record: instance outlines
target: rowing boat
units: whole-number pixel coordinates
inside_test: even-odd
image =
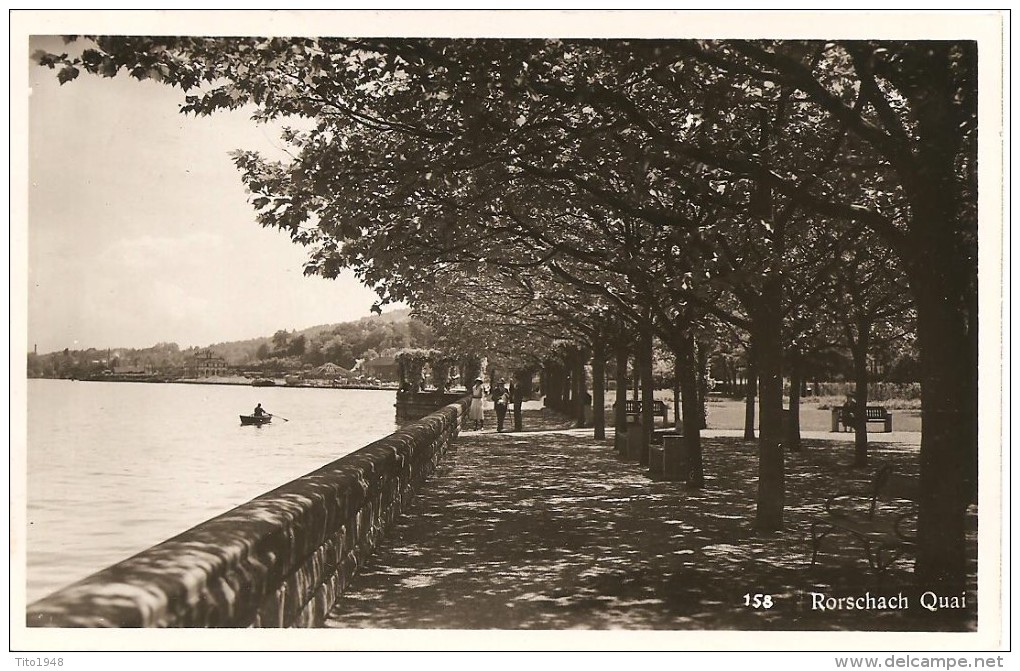
[[[254,425],[258,426],[272,422],[272,414],[260,415],[262,416],[250,415],[240,415],[241,425]]]

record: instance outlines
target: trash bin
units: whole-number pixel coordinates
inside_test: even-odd
[[[629,461],[643,462],[642,456],[648,447],[645,443],[645,439],[639,417],[635,415],[629,415],[627,427],[627,454],[626,459]]]
[[[627,453],[627,431],[625,427],[624,429],[615,431],[614,438],[614,449],[619,459],[626,459]]]
[[[652,479],[659,480],[663,479],[664,465],[664,447],[652,445],[649,449],[649,464],[648,474]]]
[[[663,471],[662,476],[664,480],[673,481],[685,481],[688,473],[688,456],[685,442],[682,435],[676,434],[665,434],[663,438]]]

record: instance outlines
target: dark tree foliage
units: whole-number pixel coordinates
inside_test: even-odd
[[[39,54],[64,83],[86,72],[157,79],[186,90],[183,112],[202,114],[254,105],[254,119],[305,117],[312,129],[285,132],[295,160],[282,165],[241,150],[234,155],[261,224],[282,229],[309,251],[306,272],[333,277],[347,267],[379,292],[381,304],[396,299],[427,308],[438,277],[473,276],[478,264],[492,264],[483,276],[535,277],[594,298],[636,326],[647,313],[657,335],[682,355],[708,315],[747,331],[762,394],[757,523],[764,530],[782,525],[784,482],[781,379],[795,313],[808,305],[793,288],[826,257],[834,232],[856,239],[865,229],[882,241],[907,279],[915,307],[923,393],[918,578],[932,587],[958,587],[965,573],[963,545],[965,509],[976,491],[977,289],[976,44],[967,42],[346,39],[338,38],[184,38],[98,37],[79,56]],[[563,307],[556,310],[590,330],[599,323]]]

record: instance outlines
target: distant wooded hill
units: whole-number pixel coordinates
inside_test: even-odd
[[[401,309],[348,322],[314,326],[299,330],[281,329],[269,336],[182,349],[175,343],[159,343],[150,348],[137,349],[131,348],[68,350],[39,355],[28,354],[28,377],[66,377],[83,376],[118,367],[129,367],[154,372],[163,372],[186,367],[197,353],[208,351],[214,356],[223,358],[231,368],[270,371],[285,371],[318,366],[330,361],[349,370],[358,360],[394,355],[398,349],[410,347],[428,347],[434,342],[430,328],[410,317],[410,309]]]

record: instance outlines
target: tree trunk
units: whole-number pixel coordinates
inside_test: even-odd
[[[475,372],[473,369],[472,361],[466,358],[462,358],[457,363],[459,379],[460,383],[467,389],[469,390],[476,376]]]
[[[749,362],[747,369],[747,376],[745,390],[745,405],[744,440],[755,440],[756,436],[755,431],[755,408],[757,397],[758,377],[756,369],[753,362]]]
[[[624,456],[626,451],[625,433],[627,429],[626,420],[626,406],[628,383],[627,372],[629,353],[627,346],[622,341],[617,343],[616,348],[616,394],[614,420],[615,431],[614,446],[619,455]]]
[[[683,363],[681,354],[676,353],[675,356],[673,393],[673,416],[674,420],[673,425],[675,430],[682,427],[681,414],[681,379]]]
[[[522,402],[530,396],[532,390],[533,370],[529,369],[515,371],[515,391],[513,397],[513,412],[514,432],[523,432]]]
[[[867,354],[870,347],[870,324],[862,319],[856,324],[857,332],[856,345],[852,352],[854,364],[856,386],[854,396],[855,413],[854,418],[855,445],[854,452],[854,466],[859,467],[864,467],[868,465],[868,440],[866,410],[868,402],[868,393],[869,373],[867,365]]]
[[[703,460],[700,439],[700,426],[704,406],[700,399],[697,370],[699,363],[695,350],[694,336],[685,334],[681,341],[683,365],[680,373],[683,403],[684,443],[688,458],[688,469],[687,482],[689,487],[699,489],[704,487]]]
[[[641,366],[640,357],[640,346],[634,351],[633,370],[633,400],[640,400],[640,395]]]
[[[553,399],[554,395],[552,392],[553,386],[552,372],[550,364],[546,363],[540,371],[540,393],[543,398],[543,405],[548,408],[554,408],[554,403]]]
[[[571,368],[569,359],[563,363],[563,367],[560,372],[560,406],[564,415],[573,415],[573,407],[570,405],[573,400],[573,371]]]
[[[696,356],[697,368],[696,366],[698,398],[700,406],[700,411],[699,428],[703,429],[707,428],[708,381],[708,347],[704,343],[696,342]]]
[[[802,448],[801,442],[799,416],[802,386],[801,354],[799,349],[794,348],[791,352],[790,359],[790,397],[786,429],[788,450],[792,452],[800,452]]]
[[[544,370],[543,381],[544,406],[558,411],[557,403],[560,397],[557,379],[556,367],[551,364],[547,364]]]
[[[915,570],[918,586],[948,594],[964,589],[967,573],[965,536],[967,504],[977,499],[977,321],[968,322],[968,314],[933,290],[916,290],[922,386],[922,422],[918,543]]]
[[[755,527],[762,531],[782,530],[785,499],[785,481],[783,411],[783,379],[782,370],[783,348],[783,277],[786,219],[774,217],[775,206],[771,187],[763,181],[758,181],[751,190],[749,205],[749,212],[752,217],[772,225],[763,240],[767,250],[768,263],[762,272],[759,296],[752,304],[743,305],[750,319],[751,349],[759,380],[759,402],[760,412],[758,450],[758,485]],[[762,110],[760,114],[761,129],[758,141],[764,155],[773,132],[772,125],[776,118]]]
[[[758,444],[758,490],[755,526],[761,530],[777,530],[783,528],[783,514],[785,494],[783,438],[783,393],[781,329],[782,325],[781,306],[781,288],[777,279],[769,277],[763,284],[760,304],[754,310],[752,329],[752,345],[760,379],[760,432]]]
[[[919,588],[945,594],[958,593],[967,583],[966,540],[966,505],[976,498],[978,458],[978,229],[977,204],[976,142],[953,147],[962,138],[959,112],[951,108],[961,101],[977,101],[977,43],[962,43],[950,47],[964,52],[960,79],[949,75],[948,45],[927,47],[928,66],[937,73],[915,99],[918,144],[915,161],[902,171],[904,190],[908,195],[912,211],[908,240],[898,249],[907,271],[916,305],[922,388],[922,429],[920,463],[920,495],[915,572]],[[977,115],[976,104],[968,113]],[[982,381],[995,386],[996,379]]]
[[[592,373],[593,416],[594,436],[595,440],[605,440],[606,436],[605,417],[605,343],[597,335],[593,344]]]
[[[565,367],[561,364],[557,364],[553,370],[553,393],[555,400],[555,407],[558,412],[567,413],[567,408],[566,401],[568,396],[567,377]]]
[[[565,412],[564,400],[566,395],[565,390],[565,373],[561,364],[557,363],[552,370],[551,387],[552,395],[554,399],[555,409],[559,412]]]
[[[654,417],[654,409],[652,404],[654,395],[654,386],[652,373],[653,361],[653,335],[650,325],[644,324],[640,336],[640,378],[642,402],[641,407],[641,429],[643,437],[641,456],[639,463],[646,466],[649,461],[649,450],[653,433]]]
[[[731,361],[727,358],[723,358],[721,361],[722,385],[720,391],[728,397],[734,396],[735,391],[734,378]]]
[[[576,428],[584,428],[586,425],[586,418],[588,402],[585,365],[586,359],[583,353],[578,351],[573,359],[573,365],[571,373],[571,377],[573,382],[573,410],[576,423]]]

